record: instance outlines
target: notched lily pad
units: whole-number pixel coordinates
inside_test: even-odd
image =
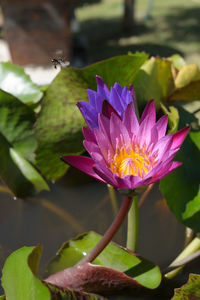
[[[171,300],[196,300],[200,299],[200,275],[194,274],[189,274],[189,279],[187,283],[181,287],[176,289],[173,297]]]
[[[46,274],[50,276],[45,280],[62,287],[68,286],[80,290],[84,290],[88,292],[102,293],[109,292],[109,293],[130,292],[136,293],[141,289],[155,289],[160,285],[161,279],[161,274],[159,268],[150,262],[142,259],[126,249],[121,247],[114,243],[110,243],[98,257],[94,261],[92,264],[87,263],[78,267],[74,265],[80,261],[99,241],[102,237],[100,235],[94,232],[89,232],[65,243],[59,251],[56,257],[52,259],[48,265]]]
[[[0,88],[4,91],[9,93],[28,105],[32,105],[38,102],[41,98],[43,93],[42,93],[37,85],[32,82],[29,76],[25,73],[23,68],[13,64],[9,62],[1,62],[0,65]]]
[[[5,292],[5,296],[1,296],[2,300],[6,298],[7,299],[34,300],[54,300],[58,299],[73,300],[106,300],[105,298],[100,296],[83,292],[75,291],[71,289],[61,289],[58,287],[44,282],[37,278],[37,273],[41,255],[42,251],[41,245],[34,247],[24,247],[20,249],[11,254],[6,261],[3,268],[2,285]]]

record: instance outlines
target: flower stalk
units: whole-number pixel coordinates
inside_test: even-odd
[[[135,252],[137,251],[138,239],[138,196],[134,196],[133,199],[131,207],[128,214],[127,239],[127,248],[132,251]]]
[[[91,263],[104,249],[109,243],[117,232],[124,220],[131,206],[132,202],[132,197],[128,196],[125,196],[123,202],[123,203],[116,217],[113,222],[100,241],[81,261],[79,261],[77,265],[80,265],[86,263]]]
[[[197,235],[190,243],[178,256],[169,266],[169,268],[171,267],[180,261],[186,258],[200,249],[200,236]],[[171,271],[165,274],[164,277],[168,279],[172,279],[173,278],[183,269],[184,265],[179,267],[178,267]]]

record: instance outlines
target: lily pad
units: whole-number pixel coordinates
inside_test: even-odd
[[[170,209],[174,213],[178,220],[187,226],[195,230],[200,231],[200,225],[199,221],[200,215],[200,174],[199,170],[200,160],[200,145],[198,148],[199,139],[194,142],[194,138],[199,137],[200,131],[192,131],[191,127],[191,131],[188,135],[175,159],[175,160],[183,162],[182,166],[174,171],[169,175],[163,179],[161,181],[160,187]],[[195,123],[198,124],[198,120],[190,113],[179,107],[180,120],[179,125],[182,129],[187,123],[187,125]]]
[[[98,243],[101,238],[99,234],[91,231],[63,244],[56,257],[51,260],[47,267],[47,275],[51,275],[45,280],[63,286],[66,284],[81,290],[83,289],[89,292],[101,293],[110,291],[114,293],[131,291],[132,292],[138,292],[138,289],[144,288],[153,289],[157,288],[160,284],[161,280],[161,274],[159,268],[152,263],[143,259],[126,249],[114,243],[110,243],[103,251],[93,262],[92,264],[85,264],[73,267],[77,263]]]
[[[0,65],[0,88],[4,91],[9,93],[28,105],[31,105],[37,103],[41,98],[43,94],[40,90],[38,86],[32,82],[29,76],[25,73],[23,68],[13,64],[9,62],[1,62]]]
[[[33,125],[35,121],[35,116],[32,110],[27,106],[11,95],[0,90],[0,152],[1,156],[0,165],[0,176],[14,194],[16,196],[21,197],[25,197],[38,192],[44,189],[48,190],[48,186],[41,176],[31,163],[34,159],[34,150],[36,146],[36,141],[33,135]]]
[[[97,295],[82,292],[74,291],[71,289],[60,289],[57,287],[46,283],[37,278],[37,273],[39,265],[41,255],[43,246],[39,245],[35,247],[24,247],[19,249],[10,255],[6,261],[3,268],[2,285],[4,289],[6,298],[12,300],[16,299],[25,300],[53,300],[57,299],[74,300],[106,300],[105,298]]]
[[[200,100],[200,80],[199,80],[192,82],[188,84],[188,85],[181,88],[177,89],[172,93],[168,99],[168,101],[191,101]]]
[[[181,287],[176,289],[173,297],[171,300],[196,300],[200,299],[200,275],[194,274],[189,274],[189,279],[187,283]]]
[[[113,85],[116,81],[123,85],[129,86],[133,81],[142,64],[146,61],[148,55],[144,54],[141,55],[137,54],[116,57],[102,61],[82,69],[68,68],[61,70],[57,76],[47,89],[41,110],[38,116],[35,128],[35,132],[38,143],[38,147],[36,153],[36,164],[48,180],[56,180],[65,174],[69,167],[60,160],[60,156],[71,154],[80,153],[83,149],[81,128],[85,126],[85,122],[75,103],[81,100],[88,101],[87,92],[87,88],[96,90],[96,75],[100,75],[109,86]]]

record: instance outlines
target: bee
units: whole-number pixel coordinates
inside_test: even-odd
[[[66,61],[61,57],[57,58],[52,58],[51,61],[55,69],[57,69],[57,65],[58,66],[62,67],[60,68],[63,69],[69,66],[70,64],[70,62],[68,61]]]

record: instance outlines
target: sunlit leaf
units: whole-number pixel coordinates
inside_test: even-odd
[[[172,62],[175,68],[180,70],[180,69],[186,65],[186,63],[182,57],[178,54],[175,54],[170,57],[169,58]]]
[[[193,300],[191,299],[196,300],[200,299],[200,275],[194,274],[189,274],[189,278],[187,283],[181,287],[176,289],[173,297],[171,300]]]
[[[76,105],[77,102],[81,100],[88,101],[87,94],[87,88],[96,90],[96,75],[100,75],[104,79],[108,86],[110,86],[117,82],[124,86],[132,83],[141,65],[148,59],[146,54],[141,55],[135,54],[116,57],[102,61],[82,69],[75,69],[70,67],[62,70],[47,89],[41,111],[38,116],[35,129],[36,136],[39,144],[36,154],[37,165],[42,171],[46,178],[51,180],[55,180],[61,177],[69,167],[60,160],[60,156],[83,151],[81,127],[85,126],[85,122]]]
[[[0,65],[0,87],[3,91],[7,92],[16,97],[24,103],[28,104],[32,104],[36,103],[41,99],[42,95],[42,93],[37,85],[32,82],[29,76],[25,73],[23,68],[13,64],[9,62],[1,62]]]
[[[57,299],[70,300],[107,300],[100,296],[86,293],[82,292],[74,291],[71,289],[60,289],[57,287],[43,282],[37,278],[37,273],[39,265],[42,249],[43,248],[39,245],[35,247],[24,247],[19,249],[10,255],[6,261],[3,268],[2,285],[5,291],[6,299],[34,300],[53,300]]]
[[[164,113],[168,115],[168,122],[170,130],[169,129],[168,133],[173,133],[177,131],[178,130],[179,118],[179,114],[177,108],[173,106],[169,106],[168,109],[162,104],[161,103],[161,107]]]
[[[176,77],[175,82],[175,87],[178,88],[182,88],[186,86],[193,81],[195,81],[200,80],[200,72],[199,68],[197,64],[192,64],[190,65],[186,65],[182,67]]]
[[[161,281],[161,276],[159,268],[150,262],[140,258],[124,248],[113,243],[110,243],[94,261],[93,264],[87,264],[80,266],[80,268],[72,267],[97,244],[102,237],[94,232],[89,232],[65,243],[59,251],[56,257],[52,259],[47,268],[47,275],[55,274],[48,278],[47,280],[55,280],[59,286],[59,280],[70,281],[71,286],[79,286],[79,289],[83,288],[90,292],[92,291],[98,293],[103,292],[103,291],[116,293],[120,291],[138,291],[138,288],[144,288],[154,289],[158,287]],[[66,268],[70,268],[70,271],[67,277],[67,271],[63,272],[61,270]],[[74,277],[74,282],[71,274],[77,274]],[[80,271],[81,269],[81,276],[76,276]],[[54,274],[60,270],[60,273]]]
[[[175,159],[175,160],[183,162],[182,166],[177,169],[165,178],[161,180],[161,184],[160,187],[163,194],[167,201],[167,203],[172,212],[174,213],[180,222],[193,229],[199,231],[200,229],[200,224],[199,220],[200,216],[200,174],[199,170],[200,162],[200,152],[197,146],[198,142],[197,143],[193,143],[194,135],[192,131],[188,135]],[[195,121],[195,117],[190,113],[184,110],[179,108],[180,120],[180,128],[183,128],[186,124],[190,124]],[[197,135],[199,137],[200,132],[198,132]]]
[[[135,79],[133,84],[136,94],[136,98],[139,106],[144,106],[149,100],[154,99],[158,110],[160,106],[160,102],[164,100],[173,86],[173,78],[171,70],[171,62],[168,60],[160,58],[155,58],[153,57],[147,61],[140,69]]]

